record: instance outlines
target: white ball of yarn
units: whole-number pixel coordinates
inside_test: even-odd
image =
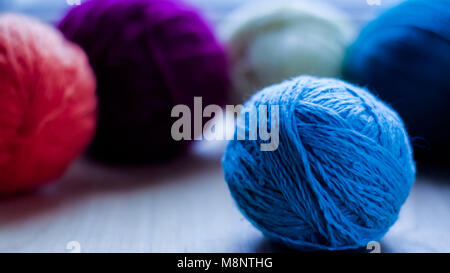
[[[308,1],[255,1],[241,7],[230,14],[219,26],[219,34],[228,48],[232,66],[234,87],[237,100],[241,101],[265,86],[275,83],[303,74],[328,77],[341,77],[342,64],[346,48],[351,43],[355,33],[348,17],[339,10],[327,4]]]

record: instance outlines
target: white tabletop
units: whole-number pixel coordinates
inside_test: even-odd
[[[259,252],[288,251],[281,246],[268,241],[240,213],[231,197],[223,177],[220,161],[223,145],[216,146],[211,142],[195,146],[193,153],[188,157],[166,165],[128,169],[98,165],[83,159],[74,164],[62,179],[35,192],[0,200],[0,252],[69,252],[66,248],[69,242],[74,241],[79,243],[82,252]],[[450,180],[418,178],[397,222],[381,242],[381,250],[387,252],[450,252]]]

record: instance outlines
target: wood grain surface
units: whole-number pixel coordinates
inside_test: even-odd
[[[289,251],[279,245],[268,241],[240,214],[231,197],[223,177],[220,161],[223,143],[215,147],[214,143],[205,143],[196,146],[192,155],[187,158],[168,164],[153,167],[123,168],[100,166],[83,159],[74,164],[63,178],[35,192],[0,200],[0,252],[68,252],[68,242],[75,241],[81,245],[81,252],[258,252]],[[409,199],[403,208],[399,220],[381,242],[382,252],[450,252],[450,180],[419,178],[414,186]]]

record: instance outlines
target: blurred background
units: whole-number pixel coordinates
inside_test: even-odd
[[[226,141],[195,141],[188,156],[164,164],[136,167],[109,167],[81,158],[73,164],[61,179],[35,191],[0,199],[0,252],[69,252],[79,250],[83,252],[268,252],[289,250],[268,240],[243,217],[236,207],[228,191],[221,166],[221,159],[226,145]],[[450,179],[440,173],[419,174],[409,198],[403,208],[398,221],[381,242],[382,252],[450,252]],[[24,13],[54,25],[76,1],[64,0],[1,0],[0,11]],[[403,0],[331,0],[323,2],[329,2],[345,11],[359,28],[363,26],[383,11],[397,4]],[[217,26],[230,12],[244,3],[258,0],[184,0],[198,7],[206,16],[213,26]]]
[[[370,20],[382,11],[391,7],[396,4],[397,4],[405,0],[380,0],[381,5],[377,5],[378,1],[372,1],[344,0],[341,1],[337,0],[320,0],[315,2],[322,2],[329,3],[347,12],[352,15],[352,19],[361,24]],[[220,0],[216,1],[198,0],[189,0],[193,3],[205,10],[206,14],[215,22],[219,22],[223,18],[231,11],[244,3],[255,2],[259,0],[242,0],[244,1],[234,0],[226,1]],[[374,4],[367,4],[372,3]]]
[[[74,5],[84,2],[86,0],[44,0],[40,1],[32,0],[3,0],[0,6],[2,10],[19,12],[38,17],[45,21],[50,23],[58,21],[64,13]],[[405,0],[319,0],[313,2],[325,2],[330,3],[346,11],[351,14],[353,19],[361,24],[369,21],[382,11],[387,9]],[[212,22],[217,23],[233,10],[237,7],[243,4],[258,1],[258,0],[196,0],[187,0],[186,2],[192,3],[204,11],[204,13]]]

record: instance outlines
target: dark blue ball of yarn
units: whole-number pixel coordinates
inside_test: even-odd
[[[274,151],[260,151],[261,140],[230,140],[223,161],[223,168],[229,188],[239,208],[250,221],[267,236],[301,250],[335,250],[352,249],[364,246],[370,241],[379,240],[396,220],[400,209],[407,197],[415,177],[415,165],[412,158],[412,150],[402,121],[394,111],[364,89],[333,79],[321,79],[304,76],[264,89],[255,95],[244,106],[244,112],[261,105],[279,106],[279,147]],[[247,136],[250,130],[245,126]]]
[[[406,126],[412,138],[412,142],[415,149],[415,157],[418,162],[428,165],[439,163],[450,164],[450,43],[450,0],[410,0],[388,11],[365,27],[356,41],[350,48],[347,55],[345,66],[345,73],[348,80],[366,86],[394,107],[405,121]]]

